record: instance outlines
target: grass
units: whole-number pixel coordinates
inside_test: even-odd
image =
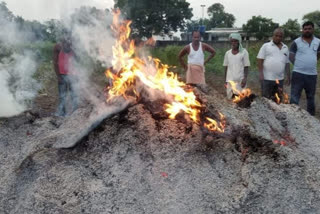
[[[223,61],[225,52],[229,49],[224,48],[216,49],[216,55],[206,66],[206,79],[207,83],[221,93],[225,94],[225,90],[223,85],[225,80],[224,75]],[[186,76],[183,70],[179,64],[178,57],[179,51],[184,47],[180,46],[166,46],[168,47],[155,48],[149,51],[153,57],[161,59],[162,63],[170,65],[177,66],[173,71],[179,73],[182,77]],[[249,70],[248,83],[248,87],[252,89],[254,93],[260,95],[261,88],[260,85],[258,71],[257,62],[256,58],[260,49],[264,42],[258,42],[247,46],[246,48],[248,52],[251,65]],[[317,103],[320,103],[320,77],[318,79],[316,94],[316,117],[320,119],[320,107]],[[306,109],[306,97],[303,91],[301,98],[300,106],[304,109]],[[284,90],[290,95],[290,86],[285,86]],[[320,72],[320,59],[318,62],[318,72]],[[288,46],[291,44],[287,44]],[[292,65],[291,68],[292,71]]]
[[[40,43],[28,44],[24,46],[36,54],[37,60],[39,63],[35,78],[41,82],[43,87],[39,94],[47,94],[51,96],[57,96],[57,82],[55,73],[53,69],[52,61],[52,57],[54,44],[45,42],[46,43]],[[206,77],[207,83],[221,93],[225,93],[225,90],[223,86],[224,82],[224,74],[223,61],[225,52],[229,49],[226,48],[216,48],[216,55],[206,66]],[[157,47],[146,50],[155,58],[159,58],[162,63],[172,66],[172,71],[179,73],[179,76],[183,79],[185,75],[184,69],[183,71],[178,60],[178,55],[183,46],[167,46],[165,47]],[[248,80],[248,87],[252,89],[256,94],[260,94],[260,84],[258,80],[258,70],[256,57],[263,42],[248,45],[246,48],[248,52],[251,65]],[[106,79],[103,74],[104,68],[92,62],[87,62],[84,64],[90,64],[90,68],[94,70],[92,77],[94,82],[103,86],[106,84]],[[316,101],[320,101],[320,79],[319,81],[316,94]],[[300,106],[301,106],[305,109],[306,107],[305,95],[303,93]],[[320,117],[320,109],[319,105],[316,105],[317,112],[316,113],[317,117]],[[286,87],[285,90],[289,93],[291,87]],[[320,71],[320,60],[317,67]]]
[[[181,46],[165,46],[167,47],[155,48],[151,49],[150,52],[153,57],[158,58],[162,61],[162,63],[174,66],[180,67],[180,65],[178,59],[178,55],[180,51],[183,47]],[[217,74],[223,74],[224,72],[223,64],[224,56],[225,52],[229,49],[223,48],[221,49],[216,49],[216,54],[214,58],[206,65],[206,71],[209,72],[213,72]],[[257,62],[256,57],[261,46],[259,44],[255,44],[253,45],[248,47],[249,56],[251,64],[251,69],[249,70],[253,70],[257,71]],[[206,57],[208,57],[208,53],[206,53]],[[179,71],[181,72],[181,67]]]

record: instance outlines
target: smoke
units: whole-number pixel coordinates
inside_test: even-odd
[[[106,77],[104,73],[106,69],[111,66],[112,56],[112,47],[115,41],[111,33],[110,26],[112,22],[112,15],[110,11],[106,10],[102,10],[90,7],[86,7],[82,6],[69,15],[70,16],[62,18],[64,27],[70,31],[72,35],[72,48],[76,56],[76,60],[71,65],[70,69],[75,71],[78,80],[74,86],[78,92],[81,100],[86,100],[93,104],[98,108],[100,108],[101,104],[105,99],[103,93],[103,86],[100,84],[106,84]]]
[[[20,31],[14,22],[1,18],[0,24],[1,28],[0,37],[0,46],[1,50],[0,57],[0,98],[1,102],[0,109],[0,117],[8,117],[16,115],[24,111],[31,106],[32,101],[40,88],[40,85],[33,77],[36,70],[37,66],[34,56],[30,51],[23,50],[22,46],[32,37],[32,32],[24,32]],[[1,13],[0,17],[2,17]]]
[[[94,7],[82,6],[86,1],[82,0],[80,1],[72,0],[74,1],[62,2],[55,4],[55,9],[58,9],[61,16],[60,23],[62,23],[63,27],[72,33],[73,49],[77,58],[70,66],[77,72],[78,80],[74,86],[77,90],[79,96],[82,100],[86,100],[98,106],[104,101],[103,88],[100,83],[107,83],[104,71],[111,66],[112,54],[112,47],[115,41],[112,35],[110,28],[112,20],[112,15],[110,11],[106,9],[98,9]],[[33,32],[22,30],[14,20],[6,19],[7,14],[1,14],[3,11],[0,10],[0,24],[1,28],[0,37],[0,99],[2,104],[0,106],[0,117],[8,117],[19,114],[32,106],[32,100],[36,97],[41,86],[33,77],[36,71],[38,64],[33,52],[25,51],[23,47],[35,38]],[[38,9],[41,10],[42,6],[38,4]],[[74,8],[78,9],[70,11]],[[57,39],[59,40],[58,34]]]

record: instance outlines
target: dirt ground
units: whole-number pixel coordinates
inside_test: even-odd
[[[207,84],[208,84],[214,88],[214,89],[223,94],[225,94],[224,81],[224,75],[211,73],[208,72],[206,75]],[[255,94],[260,96],[261,95],[261,91],[260,84],[258,81],[259,77],[258,76],[258,72],[251,72],[250,74],[249,72],[248,83],[248,88],[250,88]],[[320,119],[320,81],[318,77],[318,80],[316,94],[316,113],[315,117],[319,119]],[[306,110],[307,106],[306,97],[305,92],[303,91],[301,96],[300,103],[300,107]],[[284,91],[290,96],[290,90],[291,86],[285,86],[285,87]]]
[[[43,117],[49,116],[55,112],[58,104],[58,92],[57,87],[53,85],[47,93],[43,94],[39,94],[39,95],[35,100],[33,108]],[[211,72],[207,72],[206,77],[207,83],[220,93],[225,95],[224,80],[224,75],[220,74],[216,74]],[[254,93],[260,96],[261,94],[260,84],[257,83],[258,77],[258,72],[251,72],[249,75],[248,86]],[[316,96],[316,118],[320,119],[320,80],[318,79],[317,89]],[[301,108],[306,109],[306,97],[304,91],[301,96],[300,105]],[[290,95],[290,86],[285,86],[285,92]],[[101,89],[105,86],[101,85]],[[54,84],[56,83],[51,83]]]

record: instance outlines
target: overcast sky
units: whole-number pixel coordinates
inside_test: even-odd
[[[209,6],[217,2],[224,4],[226,12],[231,13],[236,16],[236,26],[240,27],[250,19],[253,15],[261,15],[268,18],[272,18],[276,22],[283,24],[290,18],[297,19],[301,22],[302,16],[307,13],[315,10],[320,9],[320,0],[241,0],[221,0],[217,1],[207,0],[187,0],[193,9],[194,19],[201,18],[202,14],[201,5],[206,5],[205,10],[205,14],[206,16],[206,11]],[[111,8],[113,5],[113,0],[6,0],[9,9],[16,15],[22,16],[23,18],[31,20],[38,20],[43,21],[52,18],[60,18],[62,13],[68,12],[81,5],[95,6],[99,8]]]

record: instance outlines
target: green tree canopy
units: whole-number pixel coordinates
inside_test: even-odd
[[[319,37],[320,37],[320,12],[319,10],[315,10],[317,11],[311,12],[309,13],[304,15],[303,18],[304,23],[306,21],[312,21],[315,25],[315,35]]]
[[[303,18],[304,23],[306,21],[311,21],[315,23],[316,25],[320,26],[320,12],[319,10],[315,10],[317,11],[311,12],[309,13],[304,15]]]
[[[301,33],[301,29],[300,24],[299,24],[297,19],[289,19],[285,24],[281,26],[283,29],[285,33],[285,37],[290,37],[291,40],[293,40],[298,37]]]
[[[247,33],[248,36],[253,36],[257,38],[259,40],[265,39],[271,36],[272,36],[273,31],[280,25],[277,23],[275,23],[270,19],[260,16],[253,16],[249,21],[248,19],[247,24],[244,24],[243,27],[243,31]]]
[[[5,22],[9,21],[10,21],[10,22],[14,20],[15,17],[11,11],[7,8],[7,4],[5,2],[1,2],[0,5],[0,20],[2,24],[4,20]]]
[[[158,34],[162,33],[167,34],[171,31],[176,31],[179,29],[184,29],[186,24],[186,20],[190,19],[193,15],[192,10],[189,3],[185,0],[159,0],[155,1],[145,0],[115,0],[115,8],[119,8],[126,17],[128,19],[132,20],[132,24],[131,26],[133,30],[132,33],[135,36],[140,38],[145,37],[149,38],[154,34]]]
[[[219,3],[215,3],[209,7],[207,11],[208,15],[210,18],[210,23],[208,27],[210,26],[210,28],[223,27],[233,27],[235,20],[236,20],[233,14],[228,14],[230,13],[225,12],[225,9],[223,5]]]

